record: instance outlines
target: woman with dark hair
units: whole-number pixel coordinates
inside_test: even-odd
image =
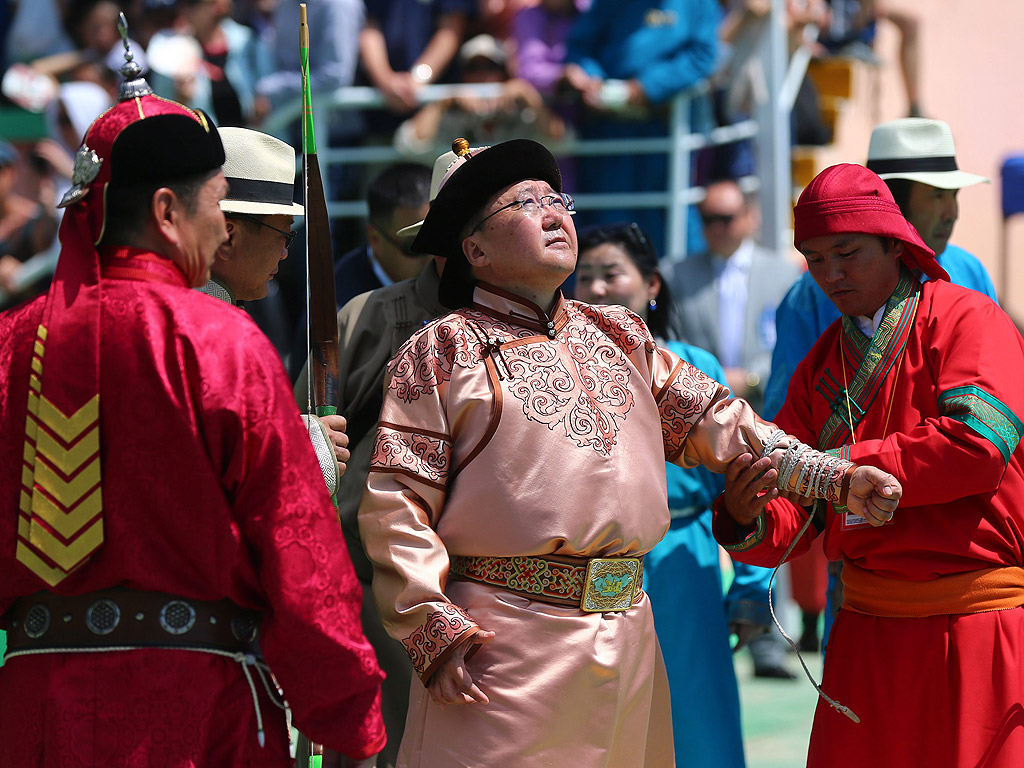
[[[730,629],[739,636],[739,646],[771,625],[766,592],[771,570],[737,563],[724,611],[718,546],[713,537],[711,505],[724,489],[724,478],[703,468],[686,469],[667,463],[667,492],[672,522],[665,537],[644,559],[644,587],[650,597],[669,679],[676,760],[682,766],[716,768],[741,768],[744,764],[738,691],[729,642]],[[659,342],[721,383],[726,379],[719,361],[708,351],[676,341],[660,341],[671,335],[671,296],[658,268],[657,254],[642,228],[634,222],[588,229],[580,232],[575,298],[589,303],[623,305],[644,319]]]
[[[597,304],[616,304],[625,306],[643,319],[656,337],[666,339],[675,335],[670,321],[672,304],[670,290],[659,271],[657,254],[643,229],[635,222],[591,227],[579,233],[579,251],[576,296],[581,300]]]

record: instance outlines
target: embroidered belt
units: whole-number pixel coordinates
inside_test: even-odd
[[[605,558],[580,558],[550,555],[546,556],[486,557],[468,556],[452,556],[450,573],[453,578],[480,583],[509,591],[539,601],[578,608],[586,612],[606,612],[625,611],[637,601],[642,593],[643,557]]]
[[[909,581],[886,578],[844,560],[842,572],[843,592],[843,608],[860,613],[885,617],[921,617],[939,615],[969,614],[1013,608],[1024,605],[1024,568],[1011,566],[996,567],[943,576],[927,581]]]
[[[75,596],[66,596],[45,592],[19,598],[5,615],[8,621],[7,653],[63,650],[156,647],[177,647],[259,655],[257,637],[262,614],[242,609],[229,600],[211,601],[189,600],[170,594],[114,588]]]

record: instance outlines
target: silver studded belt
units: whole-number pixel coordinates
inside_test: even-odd
[[[212,601],[189,600],[171,594],[115,588],[73,596],[42,592],[19,598],[6,614],[8,653],[28,651],[162,647],[171,648],[177,647],[258,655],[258,634],[261,613],[243,609],[228,600]]]

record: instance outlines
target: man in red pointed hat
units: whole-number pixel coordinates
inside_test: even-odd
[[[843,602],[829,641],[823,681],[825,693],[860,716],[859,725],[819,701],[810,742],[808,766],[1016,766],[1024,764],[1024,664],[1024,570],[1022,563],[1024,476],[1018,444],[1024,432],[1024,341],[1007,315],[987,295],[952,284],[932,252],[901,213],[885,183],[871,171],[856,165],[836,165],[821,172],[803,192],[795,209],[795,243],[807,260],[809,273],[841,312],[797,368],[776,423],[813,447],[893,473],[905,489],[899,511],[885,526],[870,527],[836,503],[816,514],[794,550],[801,553],[822,533],[827,557],[843,561]],[[775,566],[807,520],[809,509],[760,491],[776,472],[761,460],[734,465],[716,512],[715,535],[742,561]]]
[[[289,765],[288,729],[279,685],[302,732],[355,760],[378,753],[385,739],[379,712],[380,671],[359,626],[360,593],[326,489],[276,353],[258,328],[239,311],[191,289],[208,281],[215,252],[227,234],[219,203],[229,187],[220,168],[225,158],[218,132],[205,115],[152,95],[144,80],[125,82],[120,102],[92,123],[77,154],[74,186],[65,197],[60,259],[49,293],[0,316],[0,624],[8,633],[8,649],[0,678],[0,766]]]
[[[642,589],[643,558],[669,527],[664,460],[691,467],[700,463],[720,472],[743,451],[755,450],[777,464],[792,455],[782,487],[818,497],[844,498],[875,523],[891,518],[900,490],[889,474],[804,448],[710,378],[658,345],[642,320],[627,309],[565,300],[558,288],[575,267],[577,247],[572,198],[562,191],[561,175],[551,152],[536,142],[519,139],[476,150],[460,145],[413,243],[414,250],[446,257],[437,296],[454,311],[424,326],[400,349],[386,371],[384,400],[359,515],[360,538],[374,567],[373,588],[385,629],[404,645],[421,684],[414,682],[398,764],[411,767],[486,766],[605,768],[665,768],[675,764],[667,685],[649,600]]]

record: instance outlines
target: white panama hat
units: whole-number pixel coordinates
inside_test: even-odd
[[[449,170],[461,157],[452,150],[437,156],[433,166],[429,197],[430,203],[435,199],[442,183],[445,179]],[[402,237],[416,235],[419,231],[423,224],[423,220],[398,230],[395,234]],[[476,147],[469,150],[473,154],[487,147]]]
[[[258,131],[235,127],[219,128],[225,154],[224,173],[229,185],[228,195],[220,203],[221,210],[227,213],[250,214],[281,214],[304,215],[303,205],[293,202],[296,167],[296,152],[290,145],[274,137]]]
[[[988,183],[990,179],[959,170],[956,160],[952,134],[949,125],[943,121],[921,118],[904,118],[880,124],[875,127],[871,135],[866,167],[883,179],[907,179],[943,189],[958,189],[980,183]]]

